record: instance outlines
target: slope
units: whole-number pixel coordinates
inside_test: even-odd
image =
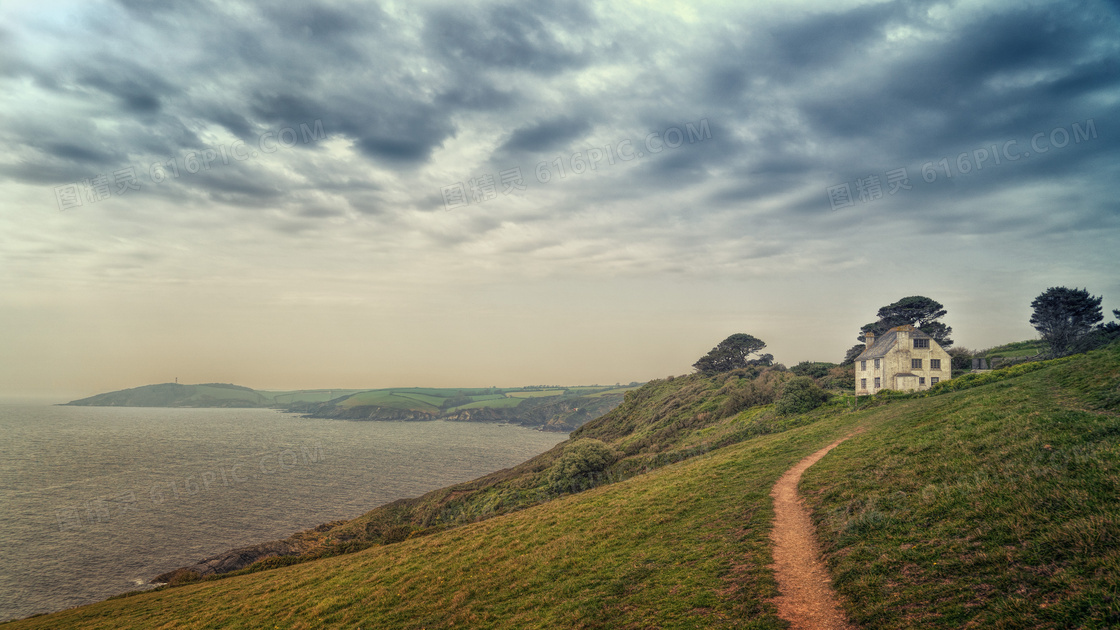
[[[278,569],[135,595],[11,624],[9,628],[338,628],[782,628],[768,600],[776,591],[766,566],[770,561],[767,536],[772,513],[766,496],[774,480],[795,461],[848,430],[853,416],[836,416],[786,434],[757,438],[619,482],[485,521],[355,553]]]
[[[1120,344],[1109,348],[974,389],[930,398],[885,422],[874,440],[853,441],[845,458],[829,458],[807,472],[801,487],[816,515],[817,529],[841,594],[848,599],[851,616],[866,628],[1120,628]]]
[[[646,628],[783,628],[770,601],[777,594],[769,565],[770,487],[795,461],[859,427],[865,428],[807,471],[802,484],[844,604],[852,618],[866,627],[1112,627],[1117,623],[1120,438],[1120,345],[1085,356],[989,373],[922,396],[884,395],[853,411],[843,399],[803,415],[780,417],[768,406],[753,406],[723,419],[718,412],[745,384],[691,377],[650,383],[609,416],[589,424],[565,448],[601,437],[633,474],[619,483],[583,472],[597,487],[456,528],[419,530],[401,542],[292,566],[140,594],[11,624],[11,628],[256,628],[388,627],[393,628]],[[499,498],[501,484],[519,477],[508,472],[459,495]],[[534,465],[547,479],[564,457],[562,452]],[[670,462],[696,444],[708,444],[685,461]],[[641,460],[656,468],[646,472],[631,469]]]

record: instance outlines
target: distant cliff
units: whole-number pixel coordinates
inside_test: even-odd
[[[441,420],[461,422],[492,422],[507,423],[549,431],[570,432],[617,407],[622,401],[625,394],[621,393],[591,396],[569,395],[521,399],[518,405],[510,406],[492,406],[460,407],[443,410],[402,409],[377,405],[346,405],[339,401],[310,405],[293,406],[288,410],[306,413],[305,417],[385,421],[410,421]]]
[[[271,398],[249,388],[235,385],[214,383],[193,385],[173,383],[163,383],[106,393],[65,403],[70,406],[159,407],[204,407],[237,408],[269,407],[274,404]]]
[[[274,408],[312,418],[387,421],[424,421],[435,420],[508,423],[550,431],[569,432],[613,409],[621,403],[626,392],[635,388],[636,382],[626,386],[586,386],[574,387],[540,386],[512,388],[401,388],[366,390],[333,390],[260,391],[238,385],[214,383],[194,384],[162,383],[106,393],[66,403],[71,406],[161,407]]]

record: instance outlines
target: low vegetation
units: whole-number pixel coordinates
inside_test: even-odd
[[[769,601],[776,593],[769,565],[770,486],[796,460],[856,428],[863,429],[807,472],[801,483],[844,606],[855,621],[867,628],[1104,628],[1120,626],[1120,347],[953,379],[921,394],[885,393],[860,400],[824,385],[834,369],[814,375],[755,365],[723,373],[662,379],[630,392],[615,410],[573,432],[572,439],[520,466],[408,501],[396,502],[317,533],[340,545],[317,558],[267,559],[233,578],[213,580],[182,574],[185,584],[13,623],[11,628],[258,628],[398,627],[417,628],[783,628]]]
[[[106,393],[66,403],[73,406],[275,408],[312,417],[364,420],[436,420],[496,422],[509,423],[552,431],[568,432],[618,406],[626,392],[634,389],[638,384],[608,386],[491,388],[400,388],[370,390],[327,390],[261,391],[230,384],[189,385],[174,383],[164,383]]]
[[[843,456],[827,458],[807,472],[801,485],[813,510],[830,568],[852,618],[866,628],[1111,628],[1120,625],[1120,445],[1120,344],[1107,350],[1064,360],[1033,363],[945,382],[926,399],[900,402],[874,435],[845,444]]]

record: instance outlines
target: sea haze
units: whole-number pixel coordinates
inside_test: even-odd
[[[566,439],[566,434],[537,432],[509,425],[441,422],[368,422],[306,419],[272,410],[0,406],[0,563],[0,621],[63,609],[138,588],[155,575],[231,548],[283,537],[328,521],[354,517],[390,500],[413,496],[519,463]]]

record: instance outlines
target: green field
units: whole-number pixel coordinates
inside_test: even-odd
[[[438,408],[446,399],[446,398],[430,394],[409,392],[398,392],[400,391],[394,393],[395,396],[406,398],[418,401]]]
[[[340,409],[367,407],[437,416],[447,409],[455,410],[491,407],[506,409],[515,407],[521,399],[559,396],[565,394],[566,389],[533,387],[517,388],[395,388],[369,390],[339,389],[260,391],[230,384],[208,384],[192,385],[165,383],[107,393],[67,403],[71,405],[149,407],[278,407],[302,413],[320,412],[333,406],[322,404],[333,402]],[[581,386],[568,389],[569,395],[576,396],[587,394],[598,397],[613,394],[620,394],[633,388],[609,388]]]
[[[549,390],[540,390],[514,391],[508,392],[508,396],[516,398],[533,398],[558,396],[564,394],[564,389],[551,389]]]
[[[438,404],[433,404],[417,398],[426,395],[410,393],[397,393],[391,390],[374,390],[353,394],[338,404],[343,407],[371,406],[392,409],[421,411],[431,413],[438,413],[440,409]]]
[[[514,408],[521,404],[522,399],[516,398],[503,398],[497,399],[490,399],[473,402],[451,408],[447,411],[453,412],[465,409],[492,408]]]
[[[1048,344],[1041,340],[1029,340],[1006,344],[989,349],[982,352],[982,356],[990,359],[1002,357],[1005,358],[1014,358],[1046,354],[1049,349]]]
[[[474,401],[481,401],[502,399],[506,398],[506,394],[485,394],[481,395],[474,395],[469,397]]]
[[[631,387],[627,386],[626,387],[612,388],[607,390],[586,394],[588,398],[600,397],[621,394],[639,389],[640,386]]]
[[[353,394],[364,390],[348,389],[340,389],[334,390],[320,389],[314,390],[270,391],[258,390],[259,393],[268,397],[276,404],[284,405],[299,402],[325,402],[332,399]]]
[[[10,624],[10,628],[784,628],[770,602],[776,587],[769,567],[770,487],[798,459],[856,428],[864,429],[807,471],[801,485],[844,608],[862,628],[1110,628],[1120,626],[1120,374],[1120,343],[1100,352],[969,376],[928,393],[861,398],[840,395],[808,414],[781,415],[768,403],[735,410],[736,391],[757,395],[771,379],[778,392],[789,375],[767,370],[713,377],[691,376],[655,381],[629,393],[621,407],[573,432],[572,439],[518,467],[371,512],[338,531],[377,532],[385,543],[356,553],[131,596]],[[608,463],[581,469],[599,455]]]

